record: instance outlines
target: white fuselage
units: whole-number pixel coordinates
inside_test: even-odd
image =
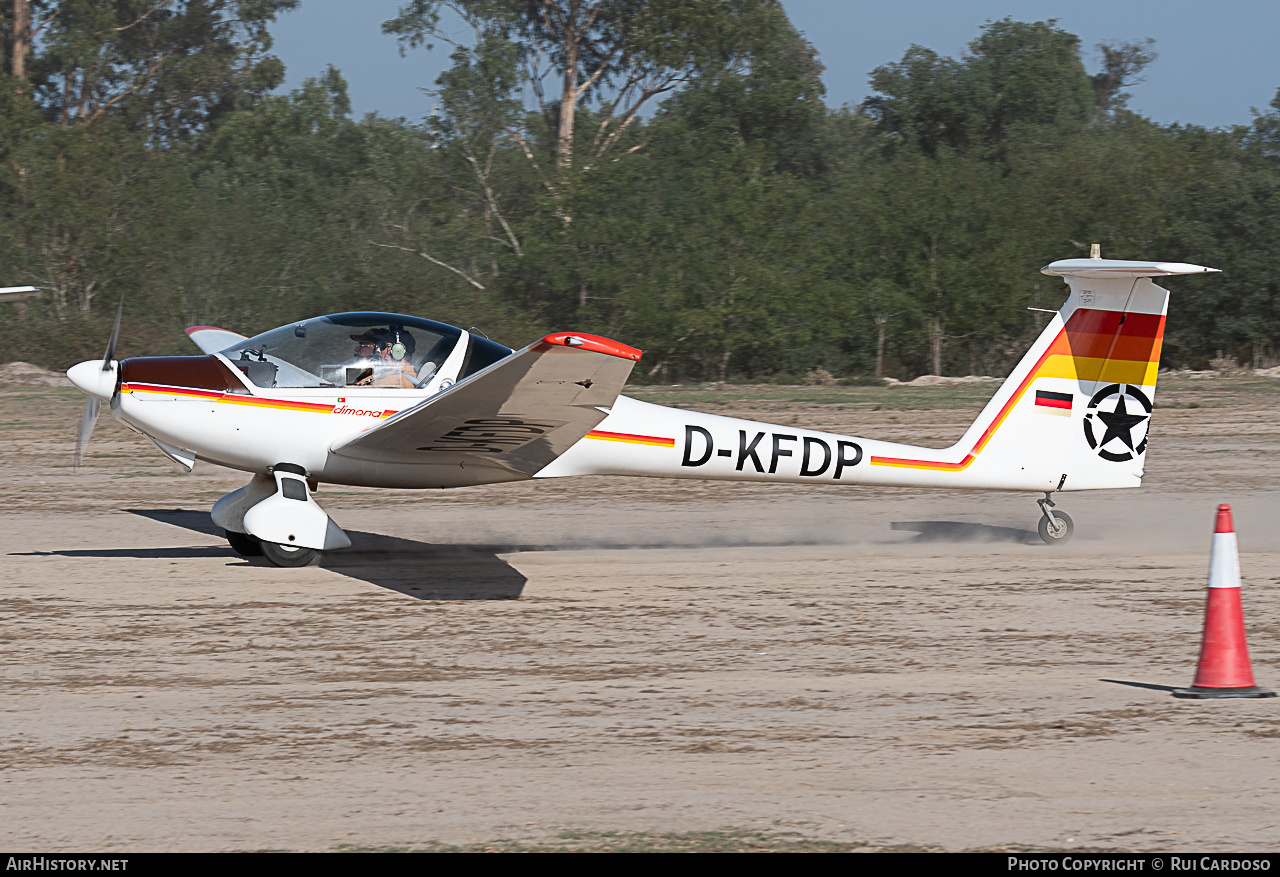
[[[984,465],[983,457],[995,459],[997,454],[970,455],[963,441],[948,449],[937,450],[669,408],[619,396],[605,420],[535,477],[601,474],[727,480],[834,483],[1051,491],[1058,485],[1062,472],[1048,457],[1040,464],[1032,453],[1012,467],[1007,456],[1018,448],[1001,448],[1001,466]],[[527,477],[500,467],[446,462],[423,464],[370,462],[335,454],[330,448],[382,422],[384,418],[425,401],[433,394],[412,389],[352,388],[257,388],[245,382],[246,394],[233,394],[163,385],[124,383],[111,406],[116,417],[171,451],[179,448],[193,458],[257,474],[283,461],[301,465],[319,482],[381,487],[444,488],[523,479]]]

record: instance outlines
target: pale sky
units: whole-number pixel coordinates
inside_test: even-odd
[[[1162,123],[1177,122],[1215,127],[1249,123],[1252,107],[1265,110],[1280,86],[1280,54],[1274,46],[1280,31],[1280,4],[1272,0],[1222,0],[1214,5],[1200,0],[809,0],[781,0],[792,22],[816,47],[824,64],[828,104],[834,106],[862,101],[868,95],[867,76],[876,66],[898,60],[913,42],[952,57],[961,54],[986,21],[1008,16],[1021,21],[1057,19],[1058,26],[1081,37],[1089,72],[1098,70],[1096,43],[1154,38],[1159,58],[1146,70],[1146,82],[1131,90],[1130,108]],[[286,91],[334,63],[348,81],[355,115],[373,112],[417,121],[431,112],[431,99],[422,93],[448,64],[448,46],[414,50],[401,59],[395,39],[381,34],[380,23],[393,16],[403,0],[303,0],[300,10],[285,14],[274,27],[275,51],[287,65]]]

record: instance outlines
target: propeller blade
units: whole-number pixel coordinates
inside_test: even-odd
[[[77,436],[74,458],[74,468],[78,471],[83,461],[100,409],[100,400],[95,396],[90,396],[81,418]],[[102,371],[107,373],[111,371],[121,323],[124,298],[122,294],[108,344],[103,358]]]
[[[119,334],[124,299],[122,295],[118,308],[113,328],[103,360],[102,371],[110,371],[110,363],[114,356],[116,346]]]
[[[82,415],[78,431],[74,459],[74,465],[77,472],[81,465],[90,439],[95,426],[100,407],[100,400],[95,397],[90,397]]]

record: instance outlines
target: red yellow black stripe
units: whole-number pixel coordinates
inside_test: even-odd
[[[674,448],[676,441],[672,438],[657,437],[641,435],[594,430],[588,433],[585,437],[591,439],[657,446]]]
[[[198,389],[135,382],[122,384],[120,392],[125,393],[145,393],[205,400],[211,402],[269,409],[328,414],[333,413],[340,407],[350,406],[279,399]],[[380,411],[372,411],[362,412],[382,418],[388,417],[398,412],[394,408]]]

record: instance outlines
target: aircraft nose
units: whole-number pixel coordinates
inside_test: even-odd
[[[109,362],[107,370],[103,369],[103,360],[94,360],[80,363],[70,368],[67,372],[68,379],[79,389],[89,395],[108,402],[114,393],[118,363],[113,360]]]

